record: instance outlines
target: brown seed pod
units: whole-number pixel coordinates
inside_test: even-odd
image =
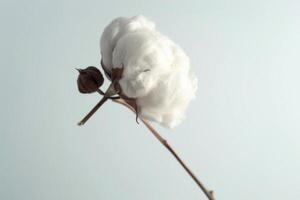
[[[77,81],[78,89],[81,93],[92,93],[97,91],[102,85],[104,81],[104,79],[102,73],[96,67],[90,66],[85,69],[76,69],[80,72],[79,73]]]

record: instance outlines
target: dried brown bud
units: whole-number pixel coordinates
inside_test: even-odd
[[[97,91],[102,84],[103,84],[104,80],[102,73],[96,67],[90,66],[85,69],[76,69],[79,71],[79,75],[77,81],[78,88],[81,93],[92,93]]]

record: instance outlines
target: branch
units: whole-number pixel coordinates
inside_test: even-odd
[[[169,151],[176,159],[185,170],[191,177],[199,187],[202,190],[209,200],[215,200],[213,193],[213,191],[210,191],[206,189],[206,188],[194,174],[187,166],[184,162],[177,154],[174,150],[162,136],[150,125],[150,123],[143,119],[141,119],[144,124],[159,141],[160,143],[166,147]],[[135,113],[136,113],[134,109],[127,103],[122,99],[115,99],[111,100],[113,101],[120,104],[125,106],[131,110]]]

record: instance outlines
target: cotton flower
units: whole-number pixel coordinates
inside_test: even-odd
[[[129,18],[122,17],[114,20],[106,27],[102,35],[100,44],[101,48],[102,60],[106,71],[111,72],[113,68],[119,68],[124,65],[124,69],[122,77],[119,81],[123,94],[128,97],[135,98],[138,109],[139,116],[146,119],[157,122],[165,127],[172,128],[179,124],[185,117],[185,111],[191,99],[194,98],[197,87],[197,81],[194,75],[190,71],[190,64],[189,59],[180,47],[155,29],[155,24],[143,16],[140,15]]]

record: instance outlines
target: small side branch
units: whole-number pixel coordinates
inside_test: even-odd
[[[191,177],[199,187],[202,190],[209,200],[215,200],[213,193],[213,191],[210,191],[206,189],[206,188],[194,174],[187,166],[184,162],[178,155],[174,150],[162,136],[150,125],[150,123],[142,119],[141,119],[144,124],[159,141],[161,144],[165,146],[168,150],[175,158],[185,170]],[[127,103],[122,99],[115,99],[111,101],[121,104],[125,106],[131,110],[135,113],[135,109],[133,108]]]

